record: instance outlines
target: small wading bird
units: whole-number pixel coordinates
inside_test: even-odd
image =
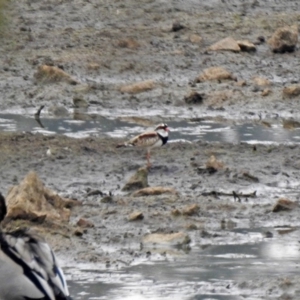
[[[168,128],[167,124],[162,123],[157,126],[154,131],[147,131],[138,135],[134,137],[128,141],[117,145],[117,148],[121,147],[136,146],[134,147],[146,148],[147,150],[147,156],[146,154],[147,162],[147,167],[151,167],[150,158],[150,150],[153,148],[162,146],[167,143],[168,139],[169,128]]]
[[[9,232],[0,231],[0,300],[72,300],[69,294],[65,278],[63,272],[58,265],[54,254],[49,245],[38,236],[23,229]],[[7,211],[4,197],[0,193],[0,223],[4,218]]]

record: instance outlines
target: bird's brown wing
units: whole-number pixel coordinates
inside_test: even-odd
[[[130,145],[140,147],[151,147],[155,145],[159,140],[159,137],[156,132],[152,131],[150,132],[146,132],[139,135],[131,139],[128,143]]]

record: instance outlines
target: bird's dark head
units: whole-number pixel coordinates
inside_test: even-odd
[[[164,131],[169,132],[170,131],[167,124],[166,123],[162,123],[158,125],[157,126],[155,129],[155,131]]]
[[[7,209],[5,200],[4,196],[0,193],[0,223],[2,222],[5,217],[7,213]]]

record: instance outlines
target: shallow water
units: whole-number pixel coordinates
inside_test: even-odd
[[[263,299],[270,283],[270,279],[287,278],[299,272],[299,261],[300,255],[298,239],[299,230],[291,230],[287,228],[269,229],[271,228],[247,229],[240,228],[232,231],[230,237],[225,240],[217,238],[209,239],[201,239],[201,243],[196,243],[188,253],[179,250],[171,255],[165,254],[163,250],[153,253],[149,258],[130,267],[117,270],[98,271],[94,269],[86,269],[70,268],[66,270],[69,277],[70,288],[75,299],[181,299],[197,300],[204,299],[232,300],[237,299]],[[279,296],[279,290],[273,289],[268,291],[268,296],[273,297]],[[267,238],[265,232],[271,232],[274,237]],[[258,283],[266,285],[261,287]]]
[[[167,122],[171,129],[170,142],[179,140],[190,141],[196,141],[200,139],[209,142],[225,142],[236,143],[240,142],[255,143],[300,143],[300,128],[291,130],[284,129],[280,122],[275,123],[270,127],[266,127],[259,123],[226,124],[209,121],[205,121],[193,122],[179,119]],[[47,135],[56,133],[79,138],[104,135],[121,138],[132,136],[144,131],[145,127],[115,119],[111,119],[101,116],[99,116],[93,120],[83,121],[85,120],[75,120],[71,118],[44,118],[38,121],[34,117],[18,114],[0,114],[0,131],[23,131],[36,133],[39,132]]]

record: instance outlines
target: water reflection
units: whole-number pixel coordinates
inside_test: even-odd
[[[204,247],[200,244],[196,245],[190,253],[176,258],[167,258],[163,261],[152,261],[151,257],[147,262],[119,271],[112,271],[102,272],[97,278],[97,273],[87,271],[73,270],[77,274],[70,283],[71,289],[76,299],[111,299],[116,300],[123,299],[187,299],[191,300],[206,299],[217,299],[221,300],[244,299],[239,296],[243,295],[248,299],[262,299],[265,292],[263,289],[254,290],[242,288],[244,282],[254,282],[263,278],[272,278],[276,269],[276,276],[287,277],[298,272],[298,263],[300,256],[298,241],[299,229],[283,236],[274,231],[274,238],[266,238],[264,232],[271,229],[258,229],[254,230],[242,229],[237,229],[233,232],[237,238],[236,243],[229,244],[212,245]],[[86,280],[78,279],[82,276],[90,279]]]
[[[281,143],[285,143],[289,142],[296,143],[300,143],[300,129],[288,130],[284,128],[281,124],[277,124],[271,127],[266,127],[261,124],[248,124],[226,125],[209,121],[195,122],[189,122],[185,120],[167,121],[171,129],[171,141],[181,140],[194,141],[199,139],[210,142],[225,142],[236,143],[240,142],[257,143],[270,143],[274,142]],[[0,114],[0,130],[5,131],[18,131],[39,132],[45,134],[53,134],[57,133],[79,138],[81,137],[105,135],[122,138],[137,134],[145,130],[142,126],[115,119],[110,119],[99,115],[89,116],[89,120],[76,120],[69,118],[41,118],[38,121],[33,117],[16,114]]]

